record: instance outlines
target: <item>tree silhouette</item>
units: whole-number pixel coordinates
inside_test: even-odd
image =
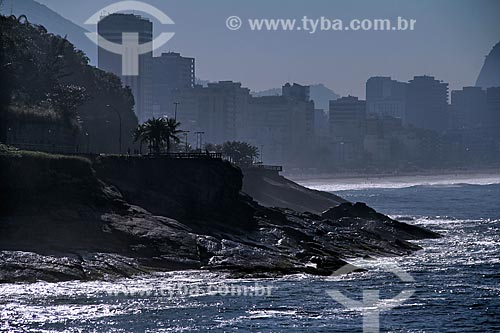
[[[181,124],[174,119],[160,118],[153,118],[138,126],[134,132],[134,140],[135,142],[139,141],[141,144],[146,141],[148,145],[150,152],[153,152],[158,155],[161,153],[161,149],[166,145],[168,154],[170,151],[171,145],[171,141],[179,143],[180,139],[177,135],[182,132],[179,128]]]
[[[222,150],[223,155],[236,165],[243,166],[247,166],[252,164],[253,160],[259,156],[258,148],[249,144],[245,142],[235,141],[227,141],[222,144]]]
[[[169,117],[166,121],[166,131],[165,135],[167,147],[167,153],[171,152],[170,151],[171,145],[171,140],[176,143],[180,143],[180,137],[179,139],[178,134],[182,133],[182,132],[179,128],[181,124],[174,119]]]
[[[123,86],[119,77],[89,65],[87,56],[64,37],[51,34],[42,26],[30,24],[24,15],[18,17],[0,15],[0,141],[6,141],[8,128],[24,130],[23,124],[28,122],[47,123],[65,130],[71,134],[60,137],[64,145],[74,145],[77,140],[86,141],[85,132],[100,140],[94,140],[96,151],[109,152],[116,150],[114,143],[115,132],[111,129],[118,127],[115,114],[103,109],[103,105],[113,105],[120,110],[123,121],[123,131],[130,132],[138,125],[137,118],[133,111],[134,99],[130,88]],[[42,131],[32,131],[26,134],[29,141],[35,143],[44,139],[40,136]],[[127,138],[125,145],[131,145],[132,138]]]
[[[144,142],[146,139],[144,135],[145,130],[143,124],[139,124],[135,130],[134,129],[133,136],[134,142],[138,142],[139,140],[140,147],[139,151],[141,155],[142,153],[142,146]]]

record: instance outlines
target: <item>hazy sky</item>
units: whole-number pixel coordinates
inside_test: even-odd
[[[250,1],[220,0],[147,0],[146,2],[162,10],[174,21],[175,25],[155,25],[155,35],[162,31],[172,31],[177,34],[160,50],[181,52],[184,56],[196,57],[197,76],[203,79],[240,81],[252,90],[260,90],[280,86],[287,80],[306,84],[313,83],[323,83],[341,95],[349,94],[364,97],[364,86],[367,78],[376,75],[391,76],[396,79],[406,81],[417,75],[429,74],[450,83],[451,90],[474,84],[485,56],[500,39],[500,0],[384,0],[380,1],[294,0],[254,0]],[[256,32],[244,27],[237,31],[231,31],[226,28],[226,17],[236,15],[244,20],[254,18],[293,18],[300,19],[305,15],[311,18],[326,17],[332,19],[394,18],[398,16],[417,19],[415,31],[370,31],[326,31],[310,34],[304,31]],[[84,21],[101,8],[117,1],[111,0],[37,0],[74,22],[83,26]],[[91,31],[94,27],[84,26]]]

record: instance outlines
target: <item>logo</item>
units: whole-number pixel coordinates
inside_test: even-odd
[[[159,48],[169,41],[173,37],[175,33],[171,32],[162,32],[156,38],[150,42],[139,44],[139,32],[122,32],[122,43],[118,44],[108,40],[96,32],[87,32],[86,35],[90,40],[100,47],[112,53],[121,55],[122,63],[122,75],[131,76],[135,76],[139,75],[139,55],[150,52]],[[103,18],[112,14],[125,11],[138,11],[148,14],[156,19],[162,24],[174,24],[173,20],[169,18],[166,14],[154,6],[138,1],[121,1],[105,7],[99,10],[88,19],[84,24],[91,24],[96,25]],[[102,13],[107,13],[103,17]]]
[[[382,310],[386,311],[401,305],[413,295],[415,291],[414,289],[404,289],[393,298],[381,300],[379,296],[381,290],[373,289],[367,289],[363,290],[363,297],[362,301],[351,299],[346,296],[338,290],[332,289],[325,292],[336,301],[341,304],[346,308],[361,311],[363,316],[363,333],[379,333],[380,329],[379,320]],[[386,264],[382,266],[384,271],[392,273],[398,277],[402,282],[414,282],[413,277],[394,264]],[[347,274],[355,271],[358,267],[348,264],[342,267],[333,273],[332,276],[337,276]]]
[[[236,30],[240,29],[242,25],[242,21],[240,17],[236,16],[231,16],[226,19],[226,25],[229,30]]]

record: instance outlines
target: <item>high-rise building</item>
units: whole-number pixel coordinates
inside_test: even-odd
[[[366,117],[366,102],[353,96],[349,96],[330,101],[329,112],[329,121],[330,135],[332,142],[332,148],[334,156],[339,163],[346,163],[358,161],[363,158],[363,142],[365,133]]]
[[[405,118],[406,96],[406,83],[393,80],[389,77],[370,77],[366,83],[366,103],[367,113],[372,114],[376,114],[383,117],[388,117],[399,118],[404,122]]]
[[[292,86],[290,83],[286,83],[282,88],[282,96],[287,97],[285,98],[290,98],[301,101],[308,102],[310,98],[310,88],[309,86],[305,86],[295,83],[294,82]]]
[[[323,137],[328,135],[328,114],[322,109],[315,109],[314,112],[314,134],[317,136]]]
[[[489,126],[498,138],[500,138],[500,87],[491,87],[486,90],[487,106],[487,118],[489,121]]]
[[[314,105],[313,101],[297,100],[298,99],[282,96],[264,96],[260,97],[255,97],[250,99],[248,111],[246,120],[242,129],[242,140],[247,141],[259,147],[264,146],[267,153],[266,161],[273,163],[281,163],[295,158],[303,152],[314,139]]]
[[[285,97],[279,96],[272,96],[252,97],[249,102],[249,106],[246,120],[242,132],[242,140],[259,147],[264,146],[266,153],[266,161],[269,163],[283,163],[285,156],[285,148],[287,145],[287,138],[290,131],[289,129],[291,117],[290,103]]]
[[[364,130],[366,118],[366,102],[357,98],[359,97],[350,96],[346,96],[330,102],[329,117],[330,132],[331,136],[339,139],[340,140],[344,139],[349,140],[359,138],[364,134]]]
[[[294,143],[296,147],[300,147],[304,144],[306,144],[312,140],[314,135],[315,121],[315,111],[314,102],[310,100],[310,87],[294,83],[291,85],[287,82],[282,88],[282,95],[289,105],[290,111],[289,115],[290,121],[289,131],[295,132],[291,137],[298,141]]]
[[[178,107],[177,118],[181,123],[184,130],[204,132],[204,142],[219,143],[230,140],[238,140],[247,142],[260,148],[264,146],[267,153],[266,161],[273,163],[281,163],[291,157],[295,157],[311,143],[314,137],[314,103],[308,99],[307,86],[293,85],[283,86],[283,92],[287,96],[277,96],[251,97],[249,89],[241,87],[241,83],[229,81],[220,81],[216,83],[208,83],[206,87],[197,84],[192,88],[182,88],[173,91],[172,98],[179,103]],[[289,94],[288,88],[292,88],[294,92]]]
[[[135,112],[140,122],[147,120],[152,116],[152,75],[151,71],[152,51],[152,22],[149,20],[134,14],[126,14],[116,13],[103,17],[99,22],[97,28],[99,36],[112,43],[122,45],[129,43],[137,43],[143,47],[149,47],[148,51],[138,55],[138,64],[133,63],[134,57],[128,58],[126,52],[122,52],[122,54],[112,52],[102,45],[103,41],[99,38],[98,57],[98,67],[106,71],[112,72],[120,77],[124,86],[129,86],[135,99]],[[137,74],[124,70],[128,66],[137,67]],[[129,63],[124,63],[124,59],[133,61]]]
[[[174,106],[173,91],[180,89],[193,88],[195,84],[195,58],[182,57],[179,53],[169,52],[167,53],[162,53],[160,57],[155,57],[152,59],[153,63],[153,115],[158,118],[164,116],[174,117]]]
[[[436,80],[433,76],[416,76],[407,84],[406,113],[405,123],[420,128],[434,130],[439,132],[447,128],[448,98],[448,83]]]
[[[479,87],[465,87],[461,90],[454,90],[451,94],[452,117],[456,119],[456,124],[461,128],[472,128],[486,125],[488,123],[486,97],[486,91]]]
[[[250,98],[250,89],[241,87],[241,83],[230,81],[220,81],[216,83],[208,83],[207,90],[212,94],[222,96],[222,104],[220,108],[210,110],[213,114],[203,114],[202,125],[204,122],[209,129],[210,134],[206,135],[208,139],[211,135],[215,140],[211,141],[217,143],[229,140],[234,140],[238,139],[238,128],[241,128],[245,116],[249,98]],[[221,121],[217,120],[218,117]]]
[[[178,89],[173,91],[173,99],[179,103],[178,106],[177,118],[183,125],[183,129],[201,131],[205,132],[203,141],[213,143],[221,143],[225,141],[238,139],[238,129],[244,121],[250,93],[249,89],[241,87],[241,83],[229,81],[220,81],[216,83],[209,83],[207,87],[197,85],[193,88]]]

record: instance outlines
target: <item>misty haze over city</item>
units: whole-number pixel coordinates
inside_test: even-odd
[[[160,31],[173,31],[177,35],[166,44],[154,52],[156,56],[169,51],[179,52],[184,56],[197,58],[197,75],[200,79],[213,81],[230,80],[241,82],[253,91],[258,91],[281,87],[284,82],[293,81],[303,84],[322,83],[340,95],[354,95],[364,99],[366,79],[371,76],[390,76],[400,81],[408,81],[415,75],[432,75],[450,84],[450,89],[459,89],[464,86],[474,85],[486,55],[499,40],[500,23],[496,14],[500,9],[497,1],[435,1],[395,1],[389,0],[375,1],[314,1],[306,4],[302,1],[287,1],[286,7],[281,1],[256,1],[248,2],[218,1],[214,3],[203,1],[181,1],[153,0],[147,2],[163,11],[172,18],[175,24],[163,26],[153,19],[156,36]],[[251,32],[247,27],[235,32],[227,29],[225,25],[226,17],[238,14],[242,19],[257,18],[301,18],[305,15],[314,18],[325,17],[333,19],[372,18],[394,18],[398,16],[417,19],[416,29],[411,32],[317,32],[312,35],[298,31],[278,32]],[[38,1],[78,26],[94,32],[96,28],[83,23],[98,10],[116,1],[109,0],[92,0],[81,2],[58,0],[42,0]],[[97,65],[97,49],[89,44],[84,49],[93,64]],[[10,2],[19,3],[12,8],[21,7],[24,1],[4,1],[3,12],[10,13]],[[307,66],[303,66],[306,58],[311,59]],[[76,46],[81,41],[75,39]]]
[[[498,273],[500,234],[500,1],[490,0],[369,0],[253,1],[203,0],[0,0],[0,332],[162,332],[166,331],[347,332],[497,332],[499,326]]]
[[[135,102],[134,112],[140,123],[152,118],[168,117],[178,119],[186,142],[195,149],[202,149],[203,142],[217,145],[229,141],[246,142],[256,147],[263,162],[285,166],[289,169],[308,168],[322,172],[350,169],[415,171],[420,169],[461,167],[465,165],[490,166],[498,161],[499,91],[493,87],[498,86],[498,52],[490,50],[498,41],[499,24],[494,14],[498,3],[485,1],[478,5],[467,2],[443,2],[429,10],[430,2],[406,3],[387,1],[353,6],[345,2],[339,2],[325,10],[326,3],[316,2],[305,8],[296,1],[285,9],[259,2],[250,11],[245,7],[227,9],[222,1],[212,8],[203,3],[195,5],[206,14],[191,14],[192,5],[152,1],[171,20],[166,24],[150,13],[123,14],[123,10],[106,17],[108,3],[92,1],[76,5],[58,1],[47,1],[44,7],[29,1],[4,1],[3,12],[33,12],[32,19],[53,28],[62,36],[66,27],[69,39],[82,48],[92,63],[121,77],[124,85],[131,87]],[[122,72],[122,56],[92,42],[81,27],[117,44],[122,43],[122,32],[138,32],[140,44],[149,42],[164,34],[171,34],[167,42],[154,46],[139,56],[137,75]],[[361,20],[370,9],[369,25],[375,25],[379,21],[403,21],[405,26],[383,31],[376,27],[367,26],[338,31],[330,22]],[[80,143],[90,152],[103,152],[121,147],[101,147],[82,136]],[[258,22],[260,10],[266,20],[279,10],[274,22]],[[485,56],[491,51],[489,64],[479,76]],[[93,127],[83,132],[88,137],[98,136]],[[92,15],[103,20],[98,25],[88,20]],[[230,26],[234,17],[239,25],[235,29]],[[287,25],[293,19],[299,27]],[[127,144],[122,149],[138,149]],[[243,20],[236,14],[244,13]]]

